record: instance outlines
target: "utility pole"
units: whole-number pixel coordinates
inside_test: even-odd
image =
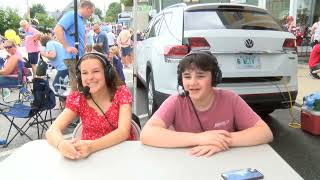
[[[27,15],[29,23],[30,25],[31,23],[31,19],[30,12],[31,14],[30,10],[29,5],[29,0],[26,0],[27,8]]]
[[[134,4],[133,5],[133,20],[134,34],[133,32],[134,40],[134,55],[133,72],[133,113],[137,115],[137,66],[136,53],[137,35],[137,0],[133,0]]]

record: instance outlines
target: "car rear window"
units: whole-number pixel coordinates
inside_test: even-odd
[[[220,10],[210,10],[192,11],[188,11],[184,13],[184,22],[185,30],[196,30],[219,29],[239,29],[260,30],[266,30],[283,31],[282,27],[278,24],[272,16],[267,13],[245,10],[239,10],[227,9],[223,10],[219,9]]]

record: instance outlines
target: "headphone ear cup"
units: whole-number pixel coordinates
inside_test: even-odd
[[[112,66],[110,64],[107,64],[106,68],[105,66],[105,78],[108,83],[109,83],[113,80],[111,79],[114,79],[114,73],[112,71]]]
[[[179,86],[183,86],[182,79],[182,74],[180,70],[179,66],[178,64],[177,73],[177,78],[178,84]]]
[[[213,88],[214,87],[221,83],[222,79],[222,73],[219,67],[217,65],[217,69],[215,73],[214,81],[212,83]]]

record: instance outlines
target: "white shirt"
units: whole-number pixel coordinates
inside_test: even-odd
[[[113,33],[109,31],[107,34],[107,37],[109,46],[113,46],[115,44],[115,40],[116,38],[114,34],[115,33]]]

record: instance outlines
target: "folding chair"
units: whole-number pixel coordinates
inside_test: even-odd
[[[136,120],[132,120],[131,123],[131,128],[133,131],[135,139],[133,140],[139,140],[140,138],[140,134],[141,130],[140,125],[139,125],[134,121]],[[82,125],[81,120],[80,122],[76,127],[73,132],[72,137],[75,138],[80,138],[82,133]]]
[[[32,97],[27,95],[30,95],[26,93],[30,92],[27,89],[27,78],[26,76],[28,69],[24,67],[24,62],[19,60],[17,65],[18,67],[18,84],[16,85],[8,85],[1,87],[1,91],[2,97],[3,102],[10,103],[10,102],[19,101],[27,101],[30,99],[24,99],[27,97]],[[4,96],[2,95],[6,94],[4,92],[4,88],[13,89],[18,89],[19,91],[18,99],[17,100],[7,101],[5,100],[8,99]]]
[[[53,118],[52,117],[51,111],[55,106],[55,97],[53,92],[49,86],[48,81],[41,79],[36,78],[34,80],[32,96],[34,97],[32,102],[26,103],[17,102],[13,106],[6,104],[0,103],[1,106],[0,113],[2,115],[10,122],[10,126],[7,135],[6,140],[6,144],[2,147],[7,147],[16,137],[20,132],[20,135],[25,135],[28,139],[32,140],[32,138],[26,133],[32,126],[36,125],[38,138],[39,139],[41,138],[43,133],[49,126],[45,123],[50,121],[52,123]],[[27,119],[21,127],[17,123],[17,118]],[[12,137],[10,137],[11,131],[13,126],[17,131]],[[43,113],[45,116],[43,117]]]

